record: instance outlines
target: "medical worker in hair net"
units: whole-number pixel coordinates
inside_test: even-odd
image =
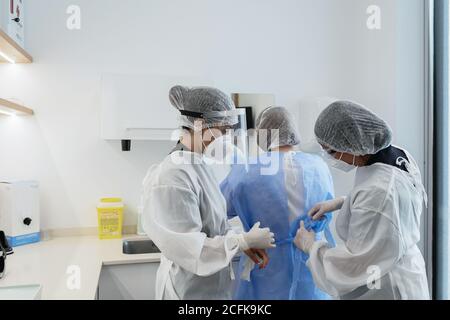
[[[178,146],[158,165],[151,167],[143,183],[143,225],[145,231],[162,252],[161,263],[157,273],[156,286],[156,298],[175,300],[231,299],[232,282],[234,274],[231,265],[233,257],[241,251],[249,252],[253,259],[261,263],[260,267],[265,267],[267,260],[262,250],[275,247],[273,235],[268,228],[261,228],[257,221],[247,233],[239,234],[232,231],[227,221],[226,204],[219,187],[219,183],[205,156],[209,148],[214,148],[217,143],[223,147],[223,137],[228,129],[237,127],[243,122],[239,120],[240,110],[236,110],[231,98],[219,90],[212,88],[189,88],[177,86],[170,90],[170,102],[180,113],[180,124],[183,129]]]
[[[302,250],[310,255],[307,264],[318,287],[333,296],[343,299],[430,299],[424,260],[417,246],[420,239],[420,217],[427,198],[418,167],[412,156],[405,150],[392,145],[392,132],[386,122],[361,105],[346,101],[340,101],[332,104],[321,113],[314,128],[317,140],[324,150],[324,155],[333,167],[348,172],[356,169],[356,176],[353,189],[347,197],[319,203],[308,213],[318,222],[325,212],[340,210],[336,219],[336,231],[343,244],[331,249],[326,242],[316,240],[314,233],[307,230],[301,225],[294,243]]]
[[[314,230],[314,238],[322,241],[324,230],[331,246],[334,244],[328,225],[331,216],[325,215],[325,219],[313,221],[307,216],[307,212],[318,202],[332,199],[334,195],[332,178],[326,164],[319,156],[297,152],[293,148],[300,143],[299,135],[292,116],[284,107],[270,107],[262,112],[256,120],[258,144],[265,152],[256,159],[249,160],[248,170],[243,166],[234,166],[231,172],[221,186],[222,191],[227,201],[227,211],[230,218],[239,216],[246,231],[259,221],[274,233],[277,247],[267,251],[271,261],[265,269],[253,269],[249,278],[240,279],[235,297],[237,299],[260,300],[302,300],[329,299],[329,296],[317,288],[306,265],[307,255],[297,249],[292,242],[302,220],[309,230]],[[280,168],[273,172],[265,172],[264,167],[270,162],[277,162]],[[247,274],[248,257],[241,257],[240,274]]]

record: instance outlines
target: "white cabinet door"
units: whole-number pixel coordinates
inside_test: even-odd
[[[103,266],[100,276],[98,291],[98,300],[155,300],[155,289],[156,273],[160,263],[142,263],[140,264],[132,264],[109,266]]]
[[[142,263],[140,264],[132,264],[109,266],[103,266],[100,276],[98,288],[98,294],[97,298],[100,300],[154,300],[155,296],[156,274],[160,263]],[[233,260],[233,267],[236,272],[238,269],[239,259],[237,258]],[[237,283],[235,280],[232,287],[234,293]]]
[[[171,140],[172,135],[178,126],[178,111],[169,103],[169,89],[175,85],[192,86],[200,86],[211,85],[211,81],[193,77],[179,77],[152,75],[126,75],[104,74],[102,78],[102,105],[101,122],[102,138],[106,140]]]
[[[24,286],[4,287],[0,287],[0,301],[11,300],[41,300],[42,292],[42,285],[22,285]]]

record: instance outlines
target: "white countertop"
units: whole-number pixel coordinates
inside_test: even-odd
[[[92,235],[83,237],[62,237],[25,246],[14,248],[15,253],[7,258],[6,265],[6,273],[3,279],[0,279],[0,287],[31,285],[36,284],[42,286],[42,299],[47,300],[91,300],[95,298],[102,265],[114,265],[156,262],[160,262],[160,254],[126,255],[122,253],[122,239],[112,240],[100,240]],[[81,284],[80,289],[70,290],[67,284],[70,276],[67,272],[69,266],[78,266],[81,273]],[[140,238],[136,236],[129,236],[123,238]]]

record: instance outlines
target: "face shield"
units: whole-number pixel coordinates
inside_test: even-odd
[[[244,109],[236,109],[227,111],[216,111],[205,113],[200,113],[185,111],[181,111],[182,116],[192,117],[197,119],[194,125],[194,132],[198,144],[199,140],[203,145],[202,149],[205,156],[205,160],[208,164],[227,165],[233,165],[237,164],[248,165],[248,147],[247,124],[246,113]]]

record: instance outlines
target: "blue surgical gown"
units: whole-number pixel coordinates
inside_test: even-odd
[[[262,270],[255,268],[251,271],[250,281],[239,279],[234,299],[242,300],[323,300],[331,298],[315,286],[310,272],[306,265],[308,256],[295,247],[293,241],[302,219],[307,229],[315,231],[318,241],[324,233],[331,246],[335,244],[328,227],[332,215],[328,214],[324,220],[313,222],[307,215],[308,211],[317,203],[334,198],[333,184],[331,175],[325,162],[319,156],[297,152],[289,155],[295,168],[299,168],[297,185],[299,192],[303,192],[304,208],[298,208],[298,218],[294,220],[289,219],[290,215],[285,179],[284,160],[288,156],[284,153],[272,153],[264,154],[247,166],[234,166],[230,173],[221,185],[221,189],[227,202],[227,213],[230,219],[238,215],[241,220],[245,230],[249,231],[256,222],[261,222],[261,227],[269,227],[275,235],[277,247],[267,251],[270,261],[267,267]],[[242,257],[239,266],[239,276],[243,269],[246,257]],[[266,170],[274,164],[278,166],[278,170]]]

